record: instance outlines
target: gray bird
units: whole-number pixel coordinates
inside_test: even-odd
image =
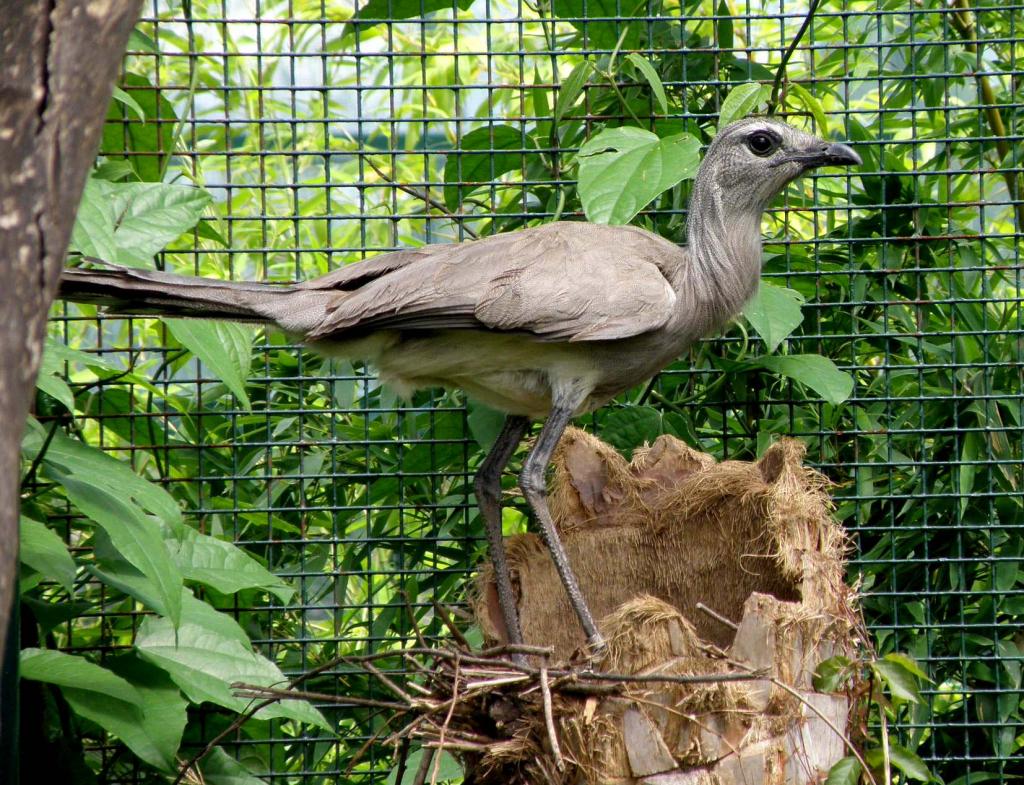
[[[519,480],[590,645],[597,651],[604,645],[555,529],[547,506],[545,472],[560,437],[572,417],[594,410],[614,396],[649,379],[698,340],[726,324],[757,289],[762,259],[760,225],[763,210],[789,183],[816,166],[861,164],[859,156],[846,145],[823,141],[774,119],[750,118],[729,125],[715,136],[697,173],[690,202],[687,245],[682,248],[641,228],[558,222],[459,244],[433,245],[383,254],[296,285],[220,281],[110,265],[109,269],[67,269],[61,279],[60,298],[108,306],[111,313],[237,320],[272,325],[322,354],[368,361],[400,393],[428,387],[459,388],[507,415],[502,432],[476,475],[475,491],[486,528],[506,634],[511,642],[523,641],[503,545],[500,506],[500,476],[533,419],[545,422],[524,463]]]

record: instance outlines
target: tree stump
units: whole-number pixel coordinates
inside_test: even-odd
[[[853,591],[843,580],[845,536],[832,517],[827,479],[801,464],[805,449],[798,441],[782,439],[755,462],[717,462],[667,435],[626,462],[614,449],[579,430],[569,430],[556,453],[551,508],[583,590],[610,646],[595,670],[628,676],[706,677],[694,683],[625,680],[610,697],[557,694],[553,712],[563,766],[536,764],[537,782],[548,782],[558,769],[561,783],[614,783],[618,785],[797,785],[820,782],[833,764],[850,753],[847,740],[850,705],[846,695],[816,693],[812,679],[819,662],[839,654],[854,658],[863,645]],[[507,543],[526,643],[554,646],[556,660],[571,661],[585,640],[546,550],[534,534],[511,537]],[[481,576],[475,611],[488,639],[500,644],[501,616],[491,576],[486,568]],[[521,768],[514,779],[507,768],[511,763],[477,759],[474,774],[476,783],[534,782]],[[552,755],[552,745],[539,730],[531,749]]]

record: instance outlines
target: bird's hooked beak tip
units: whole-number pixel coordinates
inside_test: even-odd
[[[771,166],[776,166],[788,163],[799,163],[804,171],[823,166],[849,166],[862,164],[862,159],[850,146],[840,143],[820,143],[813,148],[783,156],[775,161]]]
[[[839,143],[832,143],[824,151],[823,156],[822,165],[834,165],[841,166],[862,165],[862,158],[848,145]]]

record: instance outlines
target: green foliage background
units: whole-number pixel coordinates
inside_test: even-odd
[[[819,8],[786,69],[774,102],[798,124],[855,143],[866,164],[847,176],[828,172],[792,187],[764,221],[766,288],[743,320],[585,424],[624,452],[667,432],[722,458],[750,458],[783,433],[803,439],[810,460],[836,481],[837,511],[857,546],[851,580],[859,580],[892,702],[885,712],[899,740],[894,776],[956,783],[1007,782],[1022,745],[1021,447],[1024,442],[1020,257],[1021,17],[1019,5],[967,10],[955,3],[846,0]],[[226,727],[245,704],[227,688],[233,680],[277,682],[335,658],[408,642],[413,618],[427,635],[443,633],[431,600],[458,604],[484,543],[469,483],[496,416],[455,394],[425,393],[401,405],[362,368],[309,355],[276,336],[234,326],[100,317],[90,307],[60,306],[25,449],[23,589],[26,756],[65,760],[67,782],[161,782]],[[691,150],[712,136],[719,118],[767,109],[783,53],[804,20],[806,3],[759,11],[731,2],[560,0],[535,5],[496,0],[370,0],[358,10],[345,1],[154,1],[135,33],[73,242],[72,263],[84,255],[230,278],[301,279],[385,249],[507,231],[560,217],[637,223],[682,242]],[[372,711],[281,704],[232,732],[202,764],[206,782],[383,781],[392,763],[374,746],[349,770],[354,752],[385,726]],[[361,675],[336,668],[307,683],[308,688],[342,694],[375,694]],[[659,187],[646,194],[624,159],[627,152],[665,165]],[[622,184],[611,203],[594,196],[602,177]],[[505,517],[509,533],[526,525],[520,498]],[[918,662],[924,689],[905,684]]]

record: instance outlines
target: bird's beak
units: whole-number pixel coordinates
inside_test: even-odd
[[[773,162],[772,167],[792,162],[799,163],[806,170],[822,166],[847,166],[863,164],[860,157],[850,146],[840,143],[823,143],[813,148],[783,156]]]

